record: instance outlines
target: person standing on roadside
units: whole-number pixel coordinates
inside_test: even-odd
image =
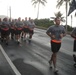
[[[49,62],[51,69],[52,67],[52,62],[54,67],[54,72],[58,72],[57,65],[56,66],[57,57],[57,53],[58,53],[61,46],[61,40],[66,34],[65,28],[61,25],[60,24],[60,20],[61,22],[60,18],[55,18],[55,25],[50,26],[47,30],[46,33],[51,39],[51,42],[50,40],[51,46],[52,54],[51,58]]]

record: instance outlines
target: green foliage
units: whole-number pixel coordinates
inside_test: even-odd
[[[67,32],[68,31],[72,31],[73,29],[71,26],[67,25]],[[66,29],[66,26],[64,26],[65,27]]]
[[[56,7],[59,8],[63,5],[63,3],[67,1],[68,4],[71,0],[57,0],[57,4]]]
[[[68,25],[67,27],[68,31],[72,31],[73,28]]]
[[[49,17],[54,20],[56,18],[60,18],[62,22],[65,22],[65,20],[62,13],[59,11],[55,13],[54,12],[55,17]]]
[[[46,29],[52,25],[54,25],[54,21],[49,19],[35,19],[34,21],[37,27],[41,28]],[[71,26],[67,25],[67,31],[69,32],[73,30],[73,28]],[[65,28],[66,30],[66,26],[64,26]]]
[[[34,21],[36,25],[36,26],[48,28],[49,26],[54,25],[54,22],[49,19],[35,19]]]
[[[31,0],[33,6],[34,4],[35,6],[35,8],[38,3],[41,4],[45,6],[46,5],[44,4],[48,2],[45,0]]]
[[[33,4],[35,8],[38,4],[38,8],[37,17],[38,20],[39,14],[40,4],[44,5],[44,7],[46,2],[47,4],[47,1],[45,0],[31,0],[32,4],[32,6]]]

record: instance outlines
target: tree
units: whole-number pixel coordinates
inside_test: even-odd
[[[39,16],[39,12],[40,4],[41,4],[45,6],[45,2],[46,3],[48,2],[45,0],[32,0],[31,3],[32,1],[32,6],[33,4],[35,8],[38,3],[38,7],[37,18],[37,20]]]
[[[67,15],[68,3],[72,0],[58,0],[57,2],[57,6],[59,9],[61,5],[62,7],[62,5],[65,1],[66,9],[65,7],[66,11],[66,32],[67,30]]]
[[[46,19],[35,19],[34,21],[37,27],[47,29],[49,26],[54,25],[54,21],[53,21],[48,18],[44,18]]]
[[[60,8],[65,1],[65,3],[68,2],[68,3],[72,0],[57,0],[57,7]]]
[[[55,17],[50,17],[53,19],[57,18],[57,17],[61,19],[62,22],[65,22],[65,20],[62,13],[59,11],[56,13],[55,12]]]

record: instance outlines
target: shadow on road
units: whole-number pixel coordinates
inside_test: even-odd
[[[17,59],[13,61],[14,65],[15,65],[22,75],[43,75],[39,70],[31,65],[27,64],[23,62],[23,59]]]

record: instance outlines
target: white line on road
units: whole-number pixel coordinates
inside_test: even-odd
[[[21,75],[21,74],[17,69],[8,56],[0,44],[0,49],[7,61],[16,75]]]

